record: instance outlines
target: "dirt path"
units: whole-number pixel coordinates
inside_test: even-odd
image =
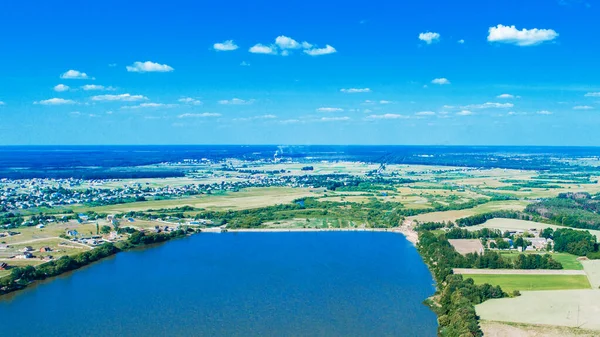
[[[586,272],[583,270],[555,270],[535,269],[531,270],[515,269],[471,269],[455,268],[453,270],[455,274],[463,274],[467,275],[472,274],[479,274],[502,275],[586,275]]]
[[[88,248],[92,249],[93,247],[90,246],[82,243],[76,242],[71,241],[63,238],[57,237],[47,237],[49,238],[44,238],[28,240],[19,242],[15,242],[10,244],[12,246],[16,245],[20,245],[38,242],[52,240],[58,240],[69,243],[70,244],[74,244]]]

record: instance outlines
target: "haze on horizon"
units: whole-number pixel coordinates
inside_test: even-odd
[[[600,7],[591,0],[562,0],[454,2],[434,1],[405,2],[375,1],[347,7],[337,2],[296,1],[276,2],[271,1],[202,3],[174,0],[158,6],[142,1],[108,1],[79,3],[64,1],[41,2],[33,6],[25,2],[7,1],[0,4],[0,46],[3,64],[0,70],[0,145],[33,144],[386,144],[499,145],[600,145],[600,134],[595,130],[600,121],[600,68],[597,64]]]

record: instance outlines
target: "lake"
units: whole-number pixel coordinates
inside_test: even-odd
[[[0,298],[0,316],[2,320],[2,334],[7,336],[219,336],[435,336],[437,327],[436,315],[421,303],[435,291],[432,277],[414,247],[401,234],[376,232],[325,232],[281,233],[204,233],[170,242],[148,249],[125,252],[64,276],[42,282],[23,291]]]

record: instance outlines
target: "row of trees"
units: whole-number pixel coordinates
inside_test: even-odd
[[[454,249],[443,235],[439,237],[428,231],[419,232],[419,242],[417,248],[432,272],[437,283],[437,294],[429,304],[438,316],[438,335],[443,336],[483,336],[474,307],[475,305],[492,298],[500,298],[508,296],[499,286],[494,287],[488,284],[480,285],[475,285],[472,279],[465,279],[460,275],[453,275],[452,270],[453,266],[463,257]]]

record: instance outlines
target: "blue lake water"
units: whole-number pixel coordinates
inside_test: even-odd
[[[436,315],[421,303],[434,292],[432,277],[413,246],[400,234],[368,232],[312,232],[308,233],[241,233],[201,234],[167,243],[148,249],[126,252],[61,277],[46,281],[21,292],[0,298],[1,335],[8,336],[314,336],[436,336]]]

